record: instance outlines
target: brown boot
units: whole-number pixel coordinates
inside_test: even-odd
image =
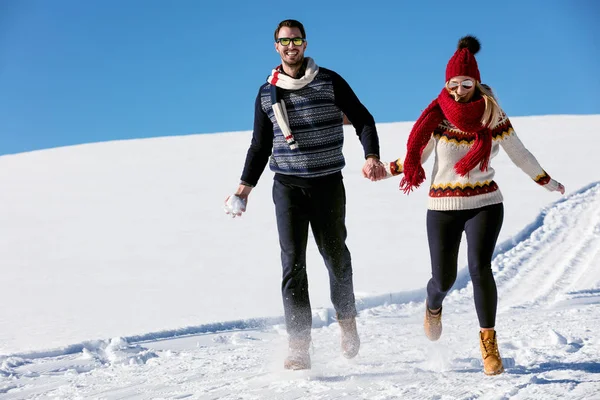
[[[436,341],[440,338],[442,331],[442,323],[441,319],[442,315],[442,311],[441,307],[437,314],[432,314],[428,306],[426,300],[425,305],[424,330],[427,337],[432,341]]]
[[[356,320],[355,317],[352,317],[347,319],[342,320],[338,320],[341,332],[341,347],[342,353],[344,357],[349,359],[353,358],[358,354],[360,346],[360,339],[357,332]]]
[[[484,368],[484,373],[487,375],[496,375],[504,372],[503,364],[498,349],[495,330],[487,330],[483,331],[480,331],[480,347],[482,355]]]
[[[284,362],[284,369],[293,370],[311,369],[311,363],[309,351],[311,340],[310,335],[309,337],[293,338],[289,338],[288,354]]]

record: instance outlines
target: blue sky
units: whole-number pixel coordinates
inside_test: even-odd
[[[593,0],[532,0],[484,2],[480,1],[323,1],[315,2],[148,0],[0,0],[0,155],[80,143],[121,139],[245,130],[252,129],[254,99],[261,84],[279,60],[273,46],[273,30],[281,19],[296,18],[306,25],[308,45],[306,55],[313,57],[318,64],[335,70],[347,80],[378,122],[414,121],[443,86],[445,65],[454,51],[458,39],[465,34],[477,35],[483,46],[477,57],[483,82],[493,87],[505,111],[512,116],[559,114],[600,114],[600,23],[600,4]]]

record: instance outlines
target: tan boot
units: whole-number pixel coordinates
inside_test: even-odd
[[[353,358],[358,354],[360,346],[360,339],[357,332],[356,320],[355,317],[342,320],[338,320],[341,332],[341,347],[342,353],[344,357],[349,359]]]
[[[288,354],[284,362],[284,369],[293,370],[302,370],[311,368],[311,361],[309,351],[311,341],[311,337],[304,337],[300,338],[289,338]]]
[[[439,313],[434,315],[430,311],[426,300],[425,305],[424,330],[427,337],[432,341],[436,341],[440,338],[442,331],[442,323],[441,319],[442,315],[442,310],[440,307]]]
[[[503,364],[498,349],[495,330],[487,330],[483,331],[480,331],[480,347],[482,355],[484,368],[484,373],[487,375],[496,375],[504,372]]]

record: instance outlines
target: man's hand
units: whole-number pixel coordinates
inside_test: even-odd
[[[362,169],[363,176],[368,179],[372,181],[377,181],[386,178],[386,171],[384,166],[382,162],[375,156],[369,156],[366,161]]]
[[[237,216],[241,216],[246,210],[249,195],[252,190],[251,186],[240,184],[238,188],[234,194],[226,198],[224,207],[226,214],[230,214],[234,218]]]

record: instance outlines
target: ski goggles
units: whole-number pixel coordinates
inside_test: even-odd
[[[304,43],[306,39],[297,37],[295,38],[287,38],[283,37],[285,38],[280,38],[275,42],[277,42],[283,46],[287,46],[291,43],[292,43],[296,46],[300,46]]]
[[[460,82],[454,81],[449,81],[446,86],[450,91],[452,91],[457,90],[459,86],[460,86],[464,87],[462,88],[468,90],[474,87],[475,85],[474,81],[469,79],[467,79]]]

